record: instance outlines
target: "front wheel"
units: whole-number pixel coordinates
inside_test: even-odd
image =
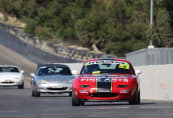
[[[72,92],[70,92],[69,94],[70,98],[72,96]]]
[[[72,106],[77,106],[84,105],[84,102],[80,100],[80,99],[75,96],[74,92],[72,92]]]
[[[18,89],[24,89],[24,83],[20,84],[22,85],[18,85]]]
[[[32,97],[40,97],[40,92],[36,91],[37,90],[32,90]]]
[[[129,104],[131,105],[135,105],[140,104],[141,99],[140,98],[140,91],[138,92],[136,92],[132,99],[129,100]]]

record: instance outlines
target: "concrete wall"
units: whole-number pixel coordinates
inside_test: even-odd
[[[140,74],[141,86],[141,95],[142,99],[146,99],[161,100],[173,100],[173,64],[170,64],[166,65],[157,65],[143,66],[137,67],[134,69],[138,69],[143,71],[141,75]]]

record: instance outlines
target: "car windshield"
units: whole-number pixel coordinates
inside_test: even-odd
[[[72,75],[70,69],[68,67],[54,66],[43,66],[45,67],[40,67],[39,70],[38,74],[39,76],[50,75]]]
[[[19,72],[19,69],[16,67],[0,67],[0,72]]]
[[[89,62],[85,63],[81,71],[81,74],[117,74],[115,73],[122,74],[132,74],[132,71],[131,71],[129,63],[120,61],[92,61],[94,62]]]

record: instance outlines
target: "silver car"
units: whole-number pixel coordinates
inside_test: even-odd
[[[40,97],[41,94],[46,93],[55,94],[68,93],[70,97],[72,94],[72,82],[74,78],[69,67],[65,65],[57,64],[45,64],[47,65],[42,65],[38,67],[36,75],[33,73],[29,74],[32,76],[31,86],[32,84],[32,96],[35,97]]]

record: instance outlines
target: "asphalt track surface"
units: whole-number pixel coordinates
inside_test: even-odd
[[[87,103],[83,106],[77,107],[71,107],[71,97],[69,97],[65,94],[59,95],[51,95],[47,94],[43,95],[39,98],[31,97],[31,93],[30,78],[26,76],[25,79],[25,89],[20,90],[15,87],[10,87],[6,88],[0,87],[0,118],[173,118],[173,102],[169,101],[160,101],[142,100],[141,105],[130,105],[126,102],[116,102],[112,103],[102,102]],[[13,64],[18,65],[25,70],[27,76],[30,72],[34,72],[37,65],[33,63],[26,59],[22,56],[5,47],[0,44],[0,64]]]

